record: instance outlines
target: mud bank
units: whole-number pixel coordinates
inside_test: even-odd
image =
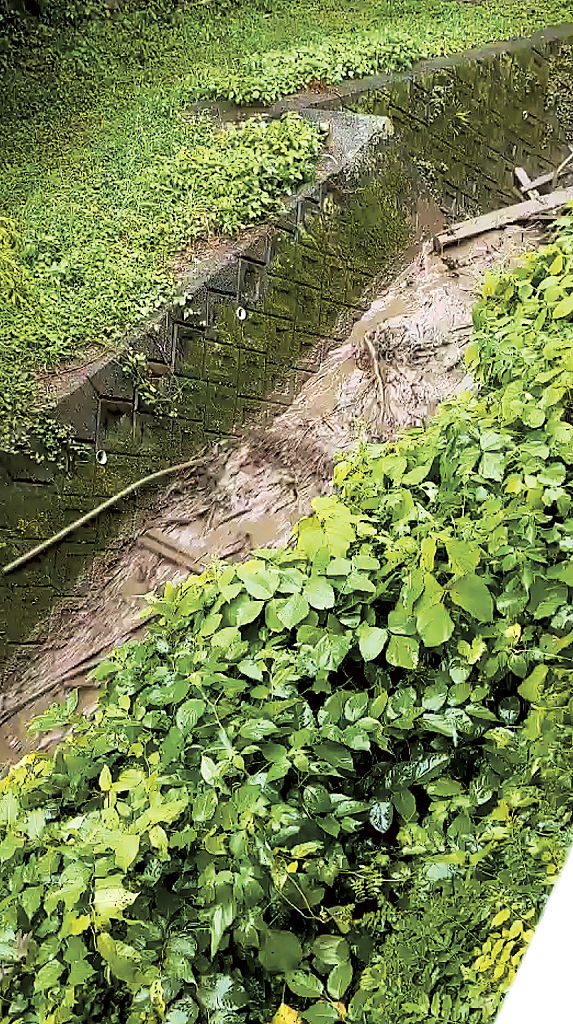
[[[426,244],[418,255],[374,301],[343,342],[324,355],[320,372],[307,380],[294,402],[262,433],[253,431],[239,440],[220,443],[198,458],[195,468],[155,496],[154,507],[137,526],[136,535],[120,537],[96,558],[90,575],[80,578],[73,594],[53,607],[48,640],[31,649],[27,667],[8,678],[0,709],[0,760],[12,761],[36,743],[24,731],[31,716],[78,686],[86,712],[95,705],[97,693],[88,677],[94,662],[113,646],[144,631],[145,594],[186,576],[188,572],[143,546],[142,540],[149,529],[158,530],[188,552],[199,570],[213,559],[237,560],[253,549],[288,544],[294,523],[309,512],[312,498],[330,490],[335,453],[354,447],[360,440],[386,440],[402,430],[426,423],[439,402],[458,391],[473,386],[463,367],[463,352],[471,330],[471,310],[485,269],[513,258],[540,239],[540,230],[511,227],[479,237],[448,254],[447,262]]]

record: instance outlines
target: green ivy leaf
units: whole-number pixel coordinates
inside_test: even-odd
[[[449,596],[454,603],[462,608],[478,621],[483,622],[490,622],[493,618],[493,601],[490,593],[483,579],[473,574],[469,574],[454,581],[448,588]]]
[[[407,669],[413,669],[417,667],[419,659],[419,646],[418,641],[411,637],[407,636],[400,636],[392,635],[390,639],[386,652],[386,658],[390,665]]]
[[[304,589],[303,593],[310,606],[320,610],[334,607],[335,601],[335,596],[333,588],[327,580],[322,576],[312,576],[307,583]]]
[[[388,635],[387,631],[379,627],[367,625],[366,623],[362,623],[358,628],[357,633],[360,653],[364,661],[368,662],[376,659],[383,649],[387,639]]]
[[[323,990],[323,985],[319,978],[314,974],[300,970],[286,971],[285,976],[287,984],[290,989],[294,994],[303,998],[314,998],[321,995]]]
[[[451,636],[454,630],[454,624],[446,608],[440,603],[422,607],[416,618],[416,624],[418,632],[423,642],[426,647],[435,647],[447,641]]]
[[[309,612],[309,605],[306,597],[300,594],[293,594],[282,606],[277,608],[277,617],[285,628],[291,629],[295,627],[306,618]]]

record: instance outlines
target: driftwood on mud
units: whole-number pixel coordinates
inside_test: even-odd
[[[139,545],[159,555],[166,560],[174,563],[195,573],[199,573],[203,570],[201,564],[191,555],[189,551],[174,542],[170,536],[162,531],[155,529],[150,529],[139,538]]]
[[[555,211],[569,202],[573,201],[573,187],[557,190],[538,199],[531,199],[521,203],[512,205],[453,225],[448,229],[434,238],[434,244],[436,251],[440,252],[447,247],[472,238],[478,235],[516,223],[520,223],[534,219],[545,213]]]
[[[570,152],[558,167],[553,171],[542,174],[532,180],[523,167],[515,167],[514,174],[517,183],[521,192],[534,196],[538,189],[550,184],[555,189],[559,178],[573,162],[573,146],[569,145]]]

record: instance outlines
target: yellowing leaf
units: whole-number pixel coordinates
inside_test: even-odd
[[[499,926],[509,919],[510,915],[510,911],[507,909],[502,909],[495,916],[491,922],[491,928],[495,928]]]
[[[557,303],[553,311],[553,319],[561,319],[569,316],[573,311],[573,295],[568,295]]]
[[[283,1003],[278,1009],[272,1019],[271,1024],[303,1024],[302,1019],[296,1010],[286,1004]]]
[[[541,689],[548,671],[547,666],[541,665],[537,665],[530,674],[521,684],[518,688],[518,693],[526,700],[535,703],[539,702]]]

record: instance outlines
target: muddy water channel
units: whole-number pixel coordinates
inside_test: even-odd
[[[87,706],[95,699],[85,676],[94,659],[115,643],[138,633],[143,594],[188,571],[140,542],[150,528],[164,532],[201,566],[212,557],[238,558],[250,549],[287,541],[293,522],[308,510],[310,498],[329,486],[334,452],[355,443],[358,437],[383,438],[411,424],[425,422],[440,399],[466,383],[460,364],[475,290],[484,267],[528,244],[521,229],[491,236],[454,255],[448,267],[431,250],[431,237],[449,221],[517,201],[512,168],[522,164],[532,177],[560,163],[571,135],[569,46],[522,47],[427,70],[383,88],[356,89],[341,101],[348,113],[388,118],[390,137],[381,134],[367,146],[350,174],[333,176],[268,238],[263,231],[247,254],[228,261],[198,310],[176,322],[151,352],[173,415],[163,416],[127,383],[115,363],[101,370],[97,413],[92,420],[77,407],[69,413],[85,452],[72,473],[58,473],[6,457],[0,463],[2,560],[8,562],[141,476],[198,454],[197,467],[160,490],[147,490],[119,504],[0,583],[0,652],[4,665],[0,713],[0,759],[17,757],[27,745],[22,726],[31,713],[79,683]]]

